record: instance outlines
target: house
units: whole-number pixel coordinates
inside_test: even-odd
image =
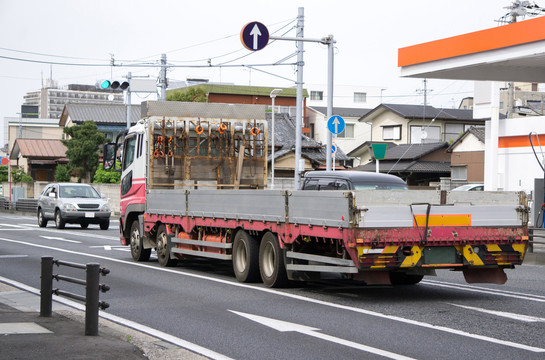
[[[68,160],[66,157],[66,146],[62,144],[61,140],[55,139],[42,139],[16,138],[9,157],[12,165],[22,169],[36,181],[54,181],[56,168],[60,164],[67,164]]]
[[[274,156],[275,178],[275,188],[293,188],[293,183],[295,163],[295,120],[287,114],[277,114],[275,117],[275,128],[274,135],[275,143]],[[330,152],[326,150],[326,145],[318,142],[304,135],[303,136],[301,146],[301,159],[305,165],[301,167],[302,171],[325,169],[326,165],[326,156],[331,156]],[[343,151],[339,149],[335,155],[335,167],[343,169],[351,164],[351,159],[345,155]],[[271,119],[269,116],[269,134],[268,141],[269,149],[272,149],[272,132]],[[271,168],[273,157],[269,156],[268,163],[269,178],[271,175]],[[270,156],[273,152],[270,150]]]
[[[337,115],[343,118],[345,122],[345,127],[344,131],[337,135],[335,140],[335,144],[346,153],[350,152],[364,141],[371,140],[371,124],[358,121],[373,109],[355,108],[333,107],[333,115]],[[327,107],[314,106],[307,109],[307,116],[310,129],[308,136],[319,142],[326,143],[329,132],[327,125],[328,120],[327,115]]]
[[[434,186],[440,182],[441,178],[450,176],[451,171],[450,154],[445,151],[448,147],[448,142],[437,142],[435,143],[405,144],[398,145],[393,143],[388,143],[384,159],[379,160],[379,172],[384,173],[392,174],[402,178],[411,186]],[[354,170],[376,172],[376,159],[372,161],[354,168]],[[367,142],[369,148],[372,142]]]
[[[177,92],[182,94],[194,90],[201,90],[206,94],[207,102],[212,103],[256,104],[267,105],[272,105],[271,92],[276,89],[283,90],[275,96],[275,105],[277,112],[290,114],[292,116],[296,116],[296,88],[282,88],[238,85],[226,84],[216,84],[203,83],[195,85],[167,91],[167,99],[171,99]],[[306,99],[308,96],[307,90],[303,90],[303,111],[306,111]],[[302,116],[305,117],[305,112]]]
[[[81,124],[87,120],[93,120],[97,125],[98,131],[104,133],[107,139],[115,139],[116,135],[127,128],[127,105],[121,104],[104,104],[98,103],[94,104],[84,103],[67,103],[62,112],[59,123],[60,127],[67,127]],[[134,125],[141,117],[141,107],[137,105],[131,105],[130,118],[131,125]]]
[[[474,119],[472,110],[466,109],[452,109],[436,108],[432,106],[397,104],[381,104],[363,116],[359,121],[372,123],[371,138],[372,141],[391,141],[397,144],[408,144],[412,143],[453,141],[471,126],[479,125],[484,126],[485,119]]]
[[[485,119],[474,119],[472,110],[466,109],[438,109],[432,106],[397,104],[382,104],[360,117],[359,122],[371,123],[371,136],[369,142],[390,142],[396,144],[412,144],[446,142],[452,142],[472,126],[484,126]],[[353,157],[355,166],[365,163],[371,159],[367,146],[363,144],[348,152],[348,156]]]
[[[464,134],[448,147],[446,151],[451,154],[451,188],[469,183],[484,183],[484,177],[485,127],[470,127]]]

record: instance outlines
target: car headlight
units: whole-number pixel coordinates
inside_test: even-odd
[[[102,212],[110,212],[110,209],[108,204],[104,204],[101,209]]]
[[[76,207],[71,203],[65,203],[60,207],[65,211],[77,211]]]

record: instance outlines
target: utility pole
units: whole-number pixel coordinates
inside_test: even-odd
[[[302,134],[303,90],[303,70],[304,62],[303,57],[304,53],[303,46],[304,42],[302,40],[304,37],[304,8],[299,6],[298,13],[298,17],[296,31],[296,37],[301,40],[297,40],[297,70],[296,111],[295,155],[294,174],[294,189],[297,190],[300,188],[300,174],[301,170],[300,167],[302,139],[301,140]]]
[[[130,85],[127,89],[127,95],[126,100],[127,98],[126,115],[126,124],[127,130],[130,128],[131,124],[131,90]],[[127,80],[130,84],[131,80],[132,76],[131,72],[128,72],[127,76]]]
[[[161,66],[160,77],[159,81],[160,89],[159,100],[165,101],[166,99],[167,77],[167,67],[166,54],[162,54],[161,59]]]
[[[329,35],[329,36],[325,38],[328,46],[328,96],[327,103],[326,122],[333,116],[333,93],[334,59],[334,42],[333,35]],[[326,152],[326,170],[331,172],[332,168],[332,158],[331,154],[332,148],[332,133],[329,131],[327,131]],[[336,166],[333,164],[333,168]]]

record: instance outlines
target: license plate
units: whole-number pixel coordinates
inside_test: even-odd
[[[86,218],[94,218],[95,214],[96,213],[90,212],[86,212],[85,215]]]

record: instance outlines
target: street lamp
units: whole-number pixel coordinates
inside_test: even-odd
[[[272,100],[272,116],[271,127],[272,127],[271,144],[271,188],[274,189],[274,180],[275,176],[274,171],[274,163],[275,141],[275,99],[278,94],[282,92],[282,89],[275,89],[271,91],[270,96]]]

